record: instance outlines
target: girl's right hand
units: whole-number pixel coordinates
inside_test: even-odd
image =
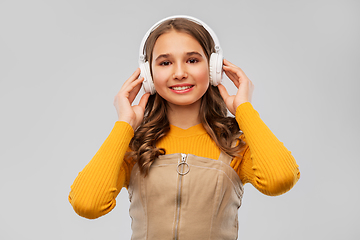
[[[123,85],[120,90],[117,94],[114,99],[114,105],[116,109],[118,116],[118,121],[123,121],[129,123],[135,131],[138,128],[142,121],[144,116],[145,107],[147,103],[150,93],[145,93],[141,98],[138,105],[132,106],[132,103],[136,97],[141,88],[142,83],[145,78],[138,78],[140,74],[140,69],[139,67]]]

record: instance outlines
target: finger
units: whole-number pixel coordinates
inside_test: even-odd
[[[236,67],[230,69],[238,76],[238,77],[243,79],[247,79],[247,77],[244,71],[239,67],[235,66]]]
[[[237,67],[237,66],[226,59],[224,59],[223,64],[226,66],[230,66]]]
[[[235,85],[238,88],[240,84],[239,77],[233,72],[228,69],[226,68],[228,67],[224,67],[224,71],[225,73],[229,78]]]
[[[225,59],[224,60],[224,66],[229,67],[230,67],[229,69],[233,70],[235,72],[239,72],[242,76],[246,76],[243,70],[239,67]]]
[[[238,77],[235,71],[237,71],[231,67],[227,66],[224,66],[223,68],[226,74],[231,76],[232,78],[237,79]]]
[[[135,99],[141,88],[143,80],[145,79],[143,78],[139,78],[141,79],[138,79],[131,83],[126,90],[129,91],[129,99],[130,103],[132,103],[134,99]]]
[[[228,75],[228,73],[234,78],[230,80],[232,80],[236,79],[241,83],[246,81],[251,83],[251,82],[242,69],[238,67],[232,67],[224,66],[224,70],[227,75]]]
[[[141,71],[140,72],[140,68],[137,68],[135,72],[125,81],[122,87],[123,88],[124,86],[124,88],[126,87],[134,81],[138,79],[139,76]]]
[[[136,87],[137,86],[141,86],[140,84],[143,82],[144,78],[142,77],[140,78],[139,78],[130,83],[127,87],[127,89],[131,89],[130,91]]]
[[[116,94],[115,98],[122,97],[123,97],[127,98],[131,105],[132,101],[133,102],[141,88],[141,84],[144,79],[145,78],[139,78],[129,84],[129,83],[125,86],[123,85],[119,92]]]
[[[145,93],[141,98],[138,105],[144,110],[145,110],[146,105],[150,96],[150,93]]]
[[[139,76],[141,72],[140,68],[137,68],[133,74],[132,74],[130,78],[135,79],[137,79]]]
[[[218,87],[220,94],[226,103],[226,99],[230,96],[227,91],[227,89],[221,84],[219,84]]]

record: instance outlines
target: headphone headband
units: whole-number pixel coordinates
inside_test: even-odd
[[[215,52],[218,53],[222,53],[221,47],[217,37],[213,30],[210,27],[200,20],[196,18],[184,15],[175,15],[163,19],[154,24],[146,33],[141,42],[139,52],[139,64],[144,63],[145,61],[145,44],[150,34],[160,25],[164,22],[171,19],[176,19],[180,18],[187,19],[196,23],[202,26],[208,31],[212,38],[215,44]]]

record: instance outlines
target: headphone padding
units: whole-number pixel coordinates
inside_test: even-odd
[[[143,85],[145,92],[150,92],[150,94],[154,94],[156,92],[155,89],[152,78],[151,76],[149,63],[146,61],[145,63],[141,63],[139,66],[141,71],[140,76],[140,77],[144,77]]]
[[[214,86],[216,86],[221,83],[222,79],[223,71],[223,58],[221,53],[212,53],[210,57],[210,62],[209,66],[210,74],[210,84]]]

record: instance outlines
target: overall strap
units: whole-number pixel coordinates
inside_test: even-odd
[[[234,157],[230,156],[222,151],[221,151],[218,161],[222,161],[224,163],[228,165],[230,165],[231,162],[233,158]]]

